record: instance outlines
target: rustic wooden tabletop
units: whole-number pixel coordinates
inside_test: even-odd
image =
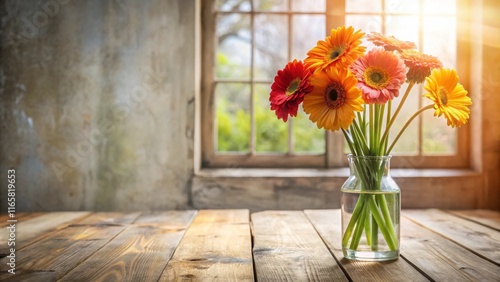
[[[368,262],[350,261],[343,258],[340,243],[340,210],[268,211],[249,214],[248,210],[201,210],[197,211],[173,211],[146,213],[102,213],[80,212],[20,213],[10,223],[6,215],[0,216],[0,281],[256,281],[482,281],[500,281],[500,212],[482,210],[466,211],[404,210],[401,225],[401,258],[390,262]],[[15,275],[8,272],[11,268],[12,254],[8,243],[15,241]],[[8,227],[15,223],[14,240],[8,241],[12,236]]]

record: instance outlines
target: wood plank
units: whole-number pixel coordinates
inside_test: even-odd
[[[19,223],[21,221],[25,221],[42,215],[45,213],[39,212],[19,212],[15,214],[15,218],[18,222]],[[3,227],[9,225],[9,222],[7,222],[8,219],[12,219],[5,215],[0,218],[0,227]]]
[[[402,240],[401,254],[404,258],[431,278],[436,281],[494,281],[499,279],[500,275],[500,267],[482,258],[477,256],[464,248],[425,228],[404,217],[401,220],[402,224],[401,228]]]
[[[168,212],[159,212],[142,215],[132,224],[128,225],[125,230],[89,258],[65,275],[60,281],[157,281],[171,256],[196,212],[192,211],[170,211]]]
[[[305,213],[325,242],[330,250],[334,255],[348,275],[354,281],[428,281],[428,279],[406,261],[401,258],[397,260],[384,262],[369,262],[348,260],[343,257],[341,242],[341,210],[305,210]]]
[[[139,213],[129,214],[124,215],[116,213],[98,213],[90,216],[81,221],[77,224],[72,224],[47,236],[35,243],[16,252],[16,279],[23,280],[35,280],[50,277],[60,278],[103,246],[124,229],[126,225],[139,216]],[[0,261],[0,269],[7,270],[6,257]],[[7,279],[13,275],[2,271],[0,274],[0,279]],[[123,224],[108,224],[111,222],[120,222]]]
[[[439,210],[431,209],[429,210],[405,210],[402,214],[417,223],[447,238],[480,256],[491,261],[500,266],[500,232],[476,223],[450,214]]]
[[[25,221],[20,221],[16,223],[16,244],[17,250],[21,249],[41,239],[46,236],[52,231],[64,228],[74,221],[82,218],[91,214],[90,212],[54,212],[50,213],[47,213],[37,217],[29,219]],[[9,235],[7,227],[0,230],[0,254],[7,254],[7,246],[6,241]]]
[[[17,272],[14,274],[9,274],[9,276],[5,275],[0,276],[0,281],[11,281],[9,282],[15,281],[30,282],[51,281],[56,281],[57,279],[56,272],[52,271],[32,271],[30,272]]]
[[[451,213],[457,216],[468,219],[497,230],[500,231],[500,212],[491,210],[448,210],[447,212]]]
[[[159,281],[197,280],[210,281],[253,281],[252,249],[249,216],[249,210],[201,210],[198,214],[184,236],[163,274]]]
[[[253,250],[256,275],[256,279],[260,281],[347,281],[347,278],[328,249],[323,242],[321,238],[302,211],[267,211],[263,212],[253,213],[251,217],[252,223],[252,232],[254,239],[254,246]]]

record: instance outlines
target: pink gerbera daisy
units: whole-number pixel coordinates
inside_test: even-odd
[[[351,69],[358,80],[358,87],[363,91],[363,98],[367,104],[376,103],[383,104],[399,95],[399,90],[401,86],[405,81],[405,62],[392,52],[386,51],[382,49],[373,49],[364,56],[359,58],[351,64]]]
[[[275,111],[277,117],[282,119],[286,122],[289,114],[291,116],[296,116],[298,111],[298,107],[304,98],[304,95],[312,91],[313,87],[309,82],[310,71],[302,61],[295,60],[287,64],[284,69],[278,71],[274,79],[274,82],[271,87],[270,97],[271,109]]]

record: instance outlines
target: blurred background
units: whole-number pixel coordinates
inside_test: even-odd
[[[82,210],[148,210],[202,208],[248,208],[253,209],[338,207],[338,190],[346,177],[345,156],[347,149],[340,138],[316,128],[302,111],[292,122],[284,123],[269,110],[268,96],[274,76],[289,60],[305,58],[308,51],[333,28],[345,24],[370,32],[375,31],[416,43],[421,51],[439,57],[445,66],[457,69],[474,102],[472,121],[460,130],[448,128],[443,118],[435,119],[430,111],[412,124],[394,150],[396,175],[406,197],[406,207],[474,208],[481,207],[500,208],[500,110],[500,22],[497,17],[500,7],[496,0],[414,0],[346,0],[342,1],[262,0],[73,1],[67,0],[11,1],[1,0],[0,5],[1,28],[0,55],[0,100],[1,128],[0,171],[16,170],[17,195],[16,204],[19,211]],[[398,127],[426,102],[421,96],[422,88],[415,87],[404,107]],[[420,186],[437,192],[419,203]],[[0,208],[6,210],[6,189],[2,189]]]

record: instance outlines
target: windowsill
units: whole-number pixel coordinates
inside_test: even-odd
[[[216,178],[221,177],[228,178],[295,178],[299,177],[310,178],[319,177],[317,178],[330,177],[339,177],[346,178],[349,174],[349,168],[319,169],[303,169],[299,168],[291,169],[275,168],[277,169],[267,168],[203,168],[195,176],[201,177]],[[427,178],[460,177],[465,177],[478,176],[482,173],[471,169],[391,169],[391,176],[394,178]]]

